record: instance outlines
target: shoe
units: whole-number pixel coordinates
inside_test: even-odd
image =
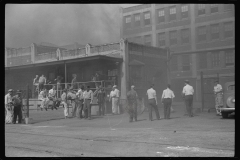
[[[47,108],[44,109],[47,111]]]

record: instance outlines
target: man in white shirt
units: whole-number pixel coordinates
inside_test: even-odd
[[[81,119],[83,118],[82,114],[83,108],[83,103],[84,97],[83,99],[84,88],[82,85],[81,87],[76,94],[78,101],[77,116],[78,117]]]
[[[116,84],[115,86],[114,84],[113,89],[110,93],[110,97],[109,101],[112,100],[112,114],[120,114],[119,107],[119,103],[120,91],[118,90]]]
[[[218,81],[215,81],[214,91],[215,97],[215,106],[217,114],[217,115],[221,115],[221,113],[220,109],[223,105],[223,92],[222,87],[219,83]]]
[[[186,106],[186,109],[188,113],[189,117],[193,117],[192,109],[193,99],[194,91],[193,87],[189,85],[189,81],[187,80],[185,80],[185,86],[183,88],[182,94],[183,94]]]
[[[61,96],[61,100],[64,107],[64,114],[66,120],[68,117],[68,113],[69,115],[68,110],[67,97],[67,89],[63,89],[63,92]]]
[[[43,74],[40,78],[39,76],[39,91],[43,90],[44,86],[45,84],[46,86],[46,79]]]
[[[87,91],[86,89],[83,93],[84,103],[84,111],[85,119],[89,118],[87,119],[91,120],[91,105],[93,102],[93,93],[91,89],[90,91],[90,86],[87,86]]]
[[[74,91],[72,85],[69,89],[69,93],[68,91],[67,96],[68,104],[71,104],[72,108],[72,117],[76,117],[76,113],[77,109],[76,102],[77,97],[75,92]]]
[[[56,92],[55,85],[53,85],[52,89],[49,90],[48,99],[50,100],[46,102],[49,103],[49,101],[53,101],[52,109],[52,111],[54,107],[57,111],[56,103],[56,99],[57,101],[56,96]]]
[[[154,108],[156,115],[157,119],[160,120],[160,119],[157,103],[157,99],[156,92],[153,88],[154,84],[153,86],[153,83],[147,91],[147,94],[146,95],[148,96],[149,110],[149,120],[152,121],[153,121],[152,116],[152,108]]]
[[[43,88],[42,92],[41,90],[38,97],[38,99],[42,101],[41,104],[40,108],[41,108],[42,111],[43,109],[44,107],[47,112],[47,107],[46,102],[49,101],[46,95],[47,94],[46,91],[47,93],[46,88]]]
[[[38,92],[38,87],[39,83],[38,76],[37,74],[33,81],[34,90],[33,93],[36,93]],[[36,94],[34,94],[34,95],[35,95]]]
[[[175,96],[173,92],[170,88],[171,88],[170,84],[168,84],[167,87],[168,88],[164,90],[162,96],[162,102],[164,105],[164,119],[170,119],[170,114],[171,110],[170,112],[172,100]]]

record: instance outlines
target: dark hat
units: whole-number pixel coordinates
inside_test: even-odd
[[[66,92],[68,90],[65,88],[64,87],[63,92]]]
[[[22,93],[21,90],[17,90],[16,93]]]
[[[183,82],[188,83],[189,83],[189,80],[186,80]]]
[[[13,89],[9,89],[8,92],[13,92]]]
[[[216,80],[215,79],[215,83],[218,83],[220,81]]]

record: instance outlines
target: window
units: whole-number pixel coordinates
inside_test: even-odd
[[[176,20],[176,7],[171,7],[170,10],[170,15],[169,19],[170,21],[175,20]]]
[[[206,26],[201,26],[203,27],[198,27],[198,42],[201,42],[206,41]]]
[[[224,9],[225,11],[229,10],[233,10],[234,6],[233,4],[224,4]]]
[[[147,45],[151,46],[151,35],[145,35],[144,38],[144,44]]]
[[[144,24],[146,25],[150,25],[150,12],[145,12],[144,15]]]
[[[187,18],[188,16],[188,5],[183,5],[181,6],[181,10],[182,14],[181,12],[182,17],[181,15],[182,18]]]
[[[190,61],[190,55],[182,55],[182,71],[190,71],[190,64],[191,66]]]
[[[158,10],[158,21],[159,23],[164,22],[165,22],[165,14],[164,9],[160,9],[162,10]]]
[[[218,4],[211,4],[210,7],[210,11],[211,13],[215,13],[218,12]]]
[[[190,42],[190,30],[188,29],[182,29],[181,32],[181,44],[185,44]]]
[[[166,45],[165,42],[165,33],[159,33],[158,36],[159,47],[165,46]]]
[[[224,38],[234,37],[233,36],[233,22],[228,22],[224,23]]]
[[[169,36],[170,36],[169,40],[170,38],[170,45],[176,45],[177,43],[177,31],[170,31]]]
[[[214,68],[215,67],[219,67],[220,65],[220,59],[219,52],[214,52],[216,53],[212,53],[212,67]]]
[[[230,51],[225,51],[225,63],[226,67],[233,66],[234,66],[235,56],[234,51],[232,50],[228,50]]]
[[[202,15],[205,14],[205,4],[198,4],[198,15]]]
[[[131,27],[131,17],[129,16],[127,17],[125,17],[125,25],[127,28]]]
[[[199,53],[199,69],[206,69],[207,67],[207,53]]]
[[[219,24],[215,24],[210,26],[211,30],[211,40],[219,39]]]
[[[135,27],[140,26],[140,14],[136,14],[134,17],[135,21],[134,25]]]
[[[171,71],[178,71],[178,56],[172,55],[171,58],[170,62],[171,66]]]

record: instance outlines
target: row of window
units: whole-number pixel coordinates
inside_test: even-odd
[[[170,7],[169,6],[168,10],[164,9],[158,9],[157,12],[157,23],[161,23],[166,21],[165,12],[168,11],[169,15],[169,21],[172,21],[177,19],[177,14],[180,14],[182,19],[190,17],[189,16],[189,6],[188,4],[185,4],[181,5],[181,13],[177,13],[177,11],[176,6]],[[151,23],[151,16],[150,11],[148,11],[143,13],[143,21],[144,25],[150,25]],[[199,16],[202,15],[206,14],[206,4],[198,4],[198,10],[197,12]],[[138,27],[141,26],[141,17],[139,12],[138,14],[134,14],[134,27]],[[214,13],[219,12],[219,4],[210,4],[210,13]],[[131,27],[131,16],[126,16],[125,19],[125,27],[127,28]],[[231,4],[224,4],[224,9],[227,10],[233,9],[233,5]]]
[[[207,53],[200,53],[199,52],[197,61],[198,63],[198,68],[201,69],[205,69],[210,68],[207,63],[211,63],[211,68],[221,68],[221,55],[220,51],[215,51],[210,54],[210,57],[208,57]],[[171,61],[171,71],[180,71],[178,70],[185,71],[190,71],[191,69],[191,55],[181,55],[177,56],[172,56]],[[224,52],[224,62],[223,62],[226,67],[230,67],[235,65],[235,55],[234,50],[227,50],[225,51]],[[180,62],[182,63],[177,63]],[[179,64],[181,65],[178,65]]]

